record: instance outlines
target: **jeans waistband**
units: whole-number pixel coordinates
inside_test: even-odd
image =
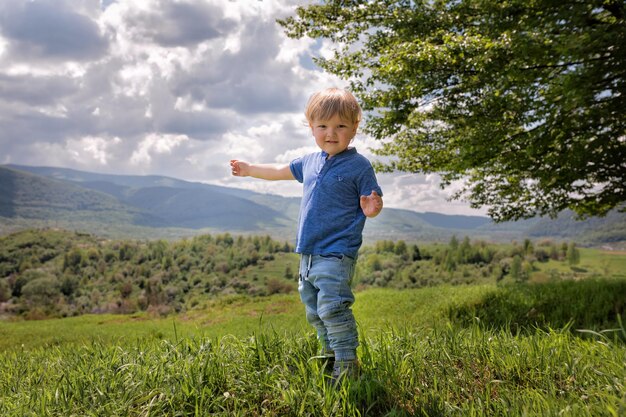
[[[305,278],[309,278],[309,273],[311,269],[314,256],[322,259],[337,259],[342,260],[346,258],[350,260],[354,261],[355,259],[349,256],[340,254],[327,254],[321,255],[301,254],[302,260],[306,261],[306,268],[303,274]]]

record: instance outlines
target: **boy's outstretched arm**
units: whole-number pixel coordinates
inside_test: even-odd
[[[250,176],[256,178],[268,180],[295,180],[295,179],[288,164],[286,165],[264,164],[252,164],[244,161],[234,160],[230,160],[231,171],[233,176],[243,176],[241,177]]]
[[[366,217],[370,217],[371,218],[377,216],[381,211],[383,207],[383,202],[382,198],[376,191],[372,191],[372,193],[368,196],[360,196],[360,205],[362,210]]]

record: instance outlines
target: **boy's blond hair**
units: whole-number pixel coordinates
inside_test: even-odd
[[[318,120],[328,120],[335,115],[339,115],[343,119],[356,123],[360,122],[362,113],[359,105],[353,94],[345,90],[337,88],[330,88],[314,93],[310,98],[306,106],[305,115],[309,123]]]

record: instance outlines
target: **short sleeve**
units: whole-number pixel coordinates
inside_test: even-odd
[[[361,196],[366,196],[371,195],[372,191],[376,191],[380,196],[383,196],[383,192],[379,185],[374,171],[371,165],[369,162],[367,167],[361,171],[361,175],[359,176],[359,180],[358,184],[359,192]]]
[[[296,180],[301,183],[303,182],[303,158],[299,157],[290,162],[290,168],[291,172]]]

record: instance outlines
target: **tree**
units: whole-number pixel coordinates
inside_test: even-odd
[[[515,255],[511,264],[510,274],[514,281],[516,282],[520,282],[524,280],[524,278],[522,266],[522,260],[520,256],[519,255]]]
[[[83,259],[83,255],[80,249],[75,248],[68,252],[64,255],[63,264],[63,270],[70,269],[72,272],[77,273],[81,266]]]
[[[572,242],[567,246],[566,258],[570,266],[572,266],[577,265],[580,261],[580,253],[574,242]]]
[[[288,264],[285,269],[285,271],[283,277],[286,279],[291,280],[295,278],[292,268],[290,264]]]
[[[397,255],[402,256],[406,256],[407,254],[407,246],[405,241],[403,240],[399,240],[399,241],[395,243],[394,252]]]
[[[2,303],[8,301],[11,297],[11,293],[10,288],[8,282],[8,280],[4,278],[0,278],[0,303]]]
[[[419,248],[416,244],[413,244],[411,250],[412,255],[412,259],[415,263],[415,261],[420,261],[422,258]]]
[[[460,180],[462,187],[452,198],[468,200],[473,208],[488,206],[489,215],[498,222],[542,215],[552,216],[569,207],[581,217],[603,215],[616,206],[625,211],[626,187],[626,7],[623,0],[582,0],[565,2],[557,0],[327,0],[322,3],[298,7],[294,16],[279,21],[290,37],[326,38],[335,43],[334,56],[315,60],[325,70],[349,81],[368,116],[364,130],[384,143],[377,153],[391,158],[378,166],[384,170],[440,174],[442,188]]]
[[[450,240],[449,243],[449,247],[451,251],[455,251],[458,249],[459,245],[458,239],[457,239],[456,235],[453,235]]]
[[[55,305],[60,294],[60,284],[57,278],[53,275],[46,273],[42,273],[40,277],[34,279],[25,284],[22,290],[22,296],[29,305],[34,306],[51,306]]]

